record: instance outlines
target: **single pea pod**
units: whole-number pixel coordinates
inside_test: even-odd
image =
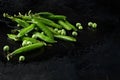
[[[74,42],[76,42],[76,39],[74,37],[62,35],[54,35],[54,37],[64,40]]]
[[[27,52],[33,50],[40,48],[46,45],[44,42],[37,42],[39,43],[32,44],[27,46],[21,47],[17,49],[11,53],[7,55],[7,58],[8,60],[12,57],[19,54]]]
[[[48,19],[57,20],[66,20],[66,16],[62,15],[51,15],[47,17]]]
[[[61,26],[67,30],[72,30],[72,28],[63,21],[61,20],[58,21],[58,22]]]
[[[49,37],[53,39],[53,35],[51,31],[40,21],[42,20],[38,20],[40,19],[34,17],[32,20],[32,22],[36,24],[40,30],[41,30]]]
[[[49,37],[44,35],[44,34],[37,32],[34,34],[40,39],[48,43],[55,43],[58,42],[53,39]]]
[[[40,13],[35,13],[35,15],[38,15],[44,17],[53,15],[53,13],[47,12],[38,12]]]
[[[17,36],[18,38],[22,37],[26,34],[30,32],[34,29],[35,25],[36,24],[32,24],[29,26],[24,28],[19,32]]]
[[[62,27],[62,26],[49,19],[41,17],[38,17],[40,21],[46,25],[57,28],[61,29]]]
[[[40,41],[30,37],[24,37],[23,36],[22,41],[26,40],[32,42],[33,44],[36,43],[40,42]]]
[[[66,20],[65,19],[65,23],[75,31],[77,31],[77,28],[68,21]]]

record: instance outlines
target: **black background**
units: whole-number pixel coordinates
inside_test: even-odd
[[[119,26],[120,18],[119,13],[120,15],[119,8],[119,2],[114,0],[115,1],[105,0],[107,1],[101,0],[96,1],[88,0],[35,0],[34,1],[30,0],[0,0],[0,53],[0,80],[53,80],[119,80],[120,78],[120,30]],[[42,58],[29,61],[30,62],[22,63],[14,63],[6,62],[4,59],[2,52],[2,48],[4,45],[9,43],[7,40],[6,33],[10,32],[10,28],[4,23],[5,19],[1,16],[4,12],[8,13],[12,15],[17,13],[20,12],[24,13],[29,11],[31,9],[33,12],[48,11],[58,14],[62,14],[67,16],[69,21],[75,24],[75,22],[81,22],[84,26],[84,30],[79,32],[79,36],[77,37],[78,41],[75,43],[62,43],[58,44],[46,51],[46,55],[42,56]],[[85,24],[90,21],[97,22],[98,26],[97,30],[93,31],[87,29]],[[12,44],[10,45],[15,47],[18,45],[16,44]],[[50,56],[48,57],[45,56]]]

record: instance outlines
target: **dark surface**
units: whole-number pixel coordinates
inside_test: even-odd
[[[53,80],[120,80],[120,75],[119,77],[120,71],[120,30],[119,26],[120,18],[118,10],[119,8],[119,3],[116,1],[109,1],[109,2],[102,0],[95,2],[97,1],[85,0],[46,0],[42,1],[38,0],[34,1],[30,0],[0,0],[0,28],[0,80]],[[55,45],[55,47],[50,48],[42,58],[31,61],[32,62],[20,63],[21,64],[15,63],[5,62],[4,58],[2,54],[2,47],[6,44],[10,44],[14,48],[18,46],[18,44],[12,44],[8,41],[6,36],[5,35],[10,32],[10,28],[8,28],[4,22],[3,23],[4,19],[2,16],[3,12],[6,12],[10,14],[15,14],[19,12],[19,11],[24,13],[31,9],[34,12],[44,11],[48,11],[53,12],[57,14],[63,14],[67,16],[70,21],[74,24],[76,22],[81,22],[84,26],[85,30],[81,32],[79,32],[79,36],[77,37],[78,41],[74,44],[70,43],[63,43]],[[92,21],[97,23],[98,27],[96,31],[87,30],[86,25],[88,21]],[[47,55],[48,57],[45,56]]]

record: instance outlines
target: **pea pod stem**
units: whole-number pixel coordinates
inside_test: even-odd
[[[64,40],[69,41],[76,42],[76,39],[74,37],[62,35],[54,35],[54,37]]]

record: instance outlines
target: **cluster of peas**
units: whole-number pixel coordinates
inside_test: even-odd
[[[48,12],[44,12],[34,13],[34,14],[29,11],[28,13],[24,15],[20,13],[17,15],[12,16],[5,13],[2,15],[7,18],[8,18],[17,23],[17,28],[12,30],[11,33],[12,34],[7,34],[8,38],[15,41],[21,41],[21,47],[17,49],[12,52],[9,52],[9,47],[10,46],[6,45],[3,47],[3,51],[7,52],[7,54],[6,56],[8,61],[17,55],[23,53],[28,52],[28,51],[44,47],[44,46],[48,46],[48,44],[58,43],[57,42],[58,38],[59,39],[72,42],[76,42],[76,40],[75,36],[79,35],[78,34],[77,31],[83,29],[82,25],[80,23],[76,23],[76,25],[75,26],[70,23],[66,18],[66,16],[62,15],[56,15],[52,13]],[[88,26],[91,26],[92,28],[96,28],[98,24],[90,22],[89,21]],[[25,56],[23,55],[19,56],[19,58],[20,62],[25,60]]]

